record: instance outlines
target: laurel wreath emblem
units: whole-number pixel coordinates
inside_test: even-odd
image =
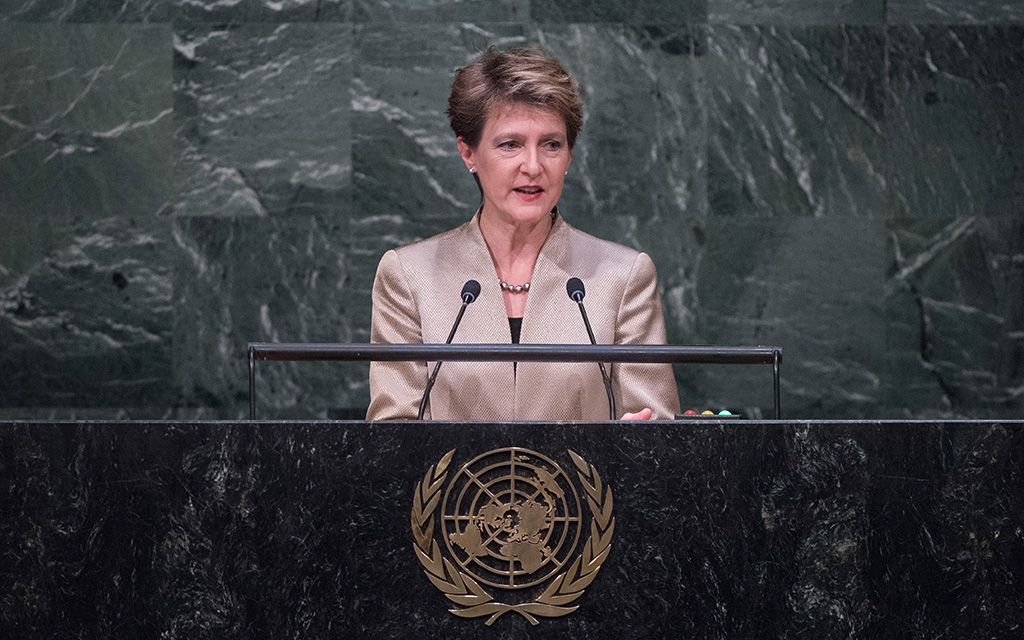
[[[450,612],[465,619],[490,616],[485,624],[490,627],[502,614],[512,611],[520,614],[533,625],[538,625],[538,617],[559,617],[574,612],[580,605],[573,605],[595,578],[609,553],[614,530],[612,488],[604,486],[597,470],[572,450],[568,452],[578,471],[578,477],[586,492],[591,515],[591,530],[581,555],[577,557],[568,570],[554,577],[546,589],[531,602],[516,604],[499,603],[470,575],[460,570],[442,554],[437,541],[433,539],[434,515],[455,449],[447,453],[427,471],[422,481],[416,485],[411,517],[411,525],[415,540],[414,550],[431,582],[456,606]]]

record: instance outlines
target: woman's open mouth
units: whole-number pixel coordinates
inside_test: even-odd
[[[526,186],[522,187],[518,187],[513,189],[520,197],[522,199],[528,202],[531,202],[539,198],[542,194],[544,190],[542,188],[535,186]]]

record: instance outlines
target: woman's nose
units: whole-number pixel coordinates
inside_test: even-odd
[[[523,162],[521,168],[522,172],[532,177],[540,174],[541,170],[541,165],[539,159],[539,150],[535,148],[527,148],[523,157]]]

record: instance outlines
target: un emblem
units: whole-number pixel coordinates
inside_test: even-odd
[[[539,617],[565,616],[579,608],[574,603],[591,583],[609,553],[614,527],[611,489],[604,486],[597,471],[576,453],[569,451],[590,517],[586,519],[575,481],[551,458],[527,449],[514,447],[489,451],[469,461],[446,482],[454,450],[447,452],[416,486],[411,521],[417,555],[430,581],[456,606],[449,611],[464,618],[488,617],[487,626],[509,611],[517,612],[536,626]],[[514,603],[499,602],[487,587],[516,596]],[[435,520],[438,526],[447,554],[434,538]],[[588,532],[579,554],[580,539]]]

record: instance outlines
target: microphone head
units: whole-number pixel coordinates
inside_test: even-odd
[[[462,289],[461,296],[464,302],[467,304],[474,302],[480,293],[481,289],[479,282],[474,279],[469,279],[464,285]]]
[[[577,277],[572,277],[567,282],[566,286],[569,297],[573,300],[578,302],[582,301],[585,295],[585,289],[582,280]]]

